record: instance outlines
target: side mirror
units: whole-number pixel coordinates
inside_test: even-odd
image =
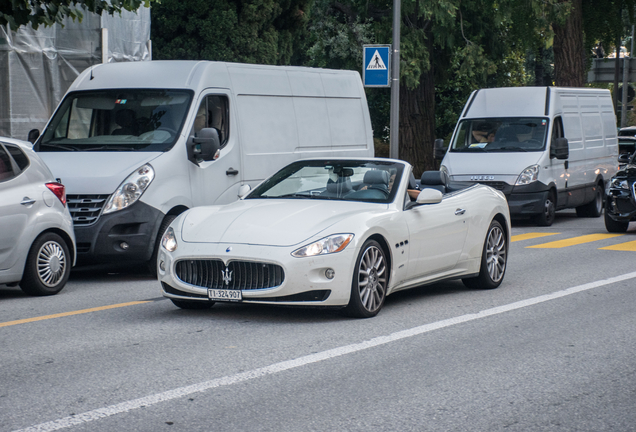
[[[188,152],[190,159],[196,162],[197,159],[205,161],[209,161],[213,160],[216,153],[220,148],[220,140],[218,135],[218,131],[214,128],[203,128],[198,132],[197,136],[191,138],[188,147]]]
[[[446,154],[446,150],[444,146],[444,140],[442,139],[436,139],[434,142],[434,159],[437,160],[442,160]]]
[[[418,204],[434,204],[438,203],[442,201],[443,196],[442,192],[436,189],[430,188],[424,188],[417,197],[416,202]]]
[[[558,138],[552,142],[550,152],[550,158],[554,158],[562,160],[568,159],[569,155],[569,147],[567,138]]]
[[[251,188],[249,185],[245,184],[244,184],[240,186],[238,192],[238,197],[239,199],[243,199],[251,190]]]
[[[33,145],[37,139],[38,139],[40,135],[40,131],[37,129],[33,129],[28,132],[27,141],[31,142]]]

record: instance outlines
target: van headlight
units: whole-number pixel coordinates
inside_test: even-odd
[[[540,165],[533,165],[526,168],[519,176],[515,184],[516,186],[525,185],[529,184],[535,181],[537,181],[540,168]]]
[[[125,179],[107,201],[103,213],[105,214],[118,211],[126,208],[135,203],[145,191],[154,178],[154,170],[150,164],[146,164],[136,170]]]
[[[300,258],[339,252],[345,249],[354,237],[354,234],[336,234],[319,240],[313,243],[300,248],[291,253],[292,256]]]

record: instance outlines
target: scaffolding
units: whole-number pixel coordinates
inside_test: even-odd
[[[63,26],[56,24],[50,27],[41,27],[37,30],[24,26],[13,32],[6,26],[0,26],[0,135],[25,140],[30,129],[42,130],[56,107],[75,78],[84,70],[92,65],[105,62],[138,61],[151,60],[150,25],[150,9],[142,7],[136,13],[125,11],[114,16],[86,12],[81,22],[66,19]]]

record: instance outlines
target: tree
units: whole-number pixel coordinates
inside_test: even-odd
[[[508,43],[510,20],[498,2],[487,0],[460,1],[456,0],[441,0],[426,2],[415,0],[402,0],[401,36],[399,156],[415,166],[416,175],[435,166],[432,154],[432,143],[437,136],[445,136],[452,128],[470,91],[489,84],[507,84],[517,79],[517,71],[522,65],[512,53],[514,47]],[[313,44],[309,51],[310,63],[315,66],[344,67],[359,70],[361,63],[360,52],[362,43],[390,43],[392,31],[392,4],[381,0],[317,0],[312,11],[310,30]],[[442,116],[437,115],[436,104],[443,106]],[[379,128],[374,122],[376,137]],[[371,93],[377,94],[378,90],[372,88]],[[443,124],[435,125],[439,119]]]
[[[303,51],[297,47],[302,43],[307,21],[307,14],[310,0],[246,0],[220,0],[213,2],[206,0],[162,0],[160,4],[154,6],[152,16],[152,37],[155,48],[154,56],[158,59],[199,59],[267,64],[291,64],[300,62],[299,53]]]
[[[111,15],[123,10],[136,11],[142,5],[149,7],[150,3],[159,0],[58,0],[42,1],[20,0],[0,0],[0,25],[9,25],[15,32],[20,26],[31,25],[35,30],[41,25],[50,26],[56,23],[62,24],[64,19],[68,17],[79,20],[83,19],[83,11],[90,11],[101,15],[103,11]]]

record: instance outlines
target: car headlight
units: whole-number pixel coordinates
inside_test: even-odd
[[[345,249],[347,245],[351,242],[354,237],[354,234],[335,234],[337,235],[328,236],[313,243],[300,248],[294,251],[291,255],[299,258],[339,252]]]
[[[170,226],[165,232],[161,240],[161,244],[163,248],[170,252],[174,252],[178,246],[175,234],[173,229]]]
[[[537,180],[540,168],[540,165],[532,165],[523,170],[519,176],[515,184],[516,186],[529,184]]]
[[[115,192],[111,196],[105,205],[103,213],[105,214],[125,209],[137,201],[145,191],[154,178],[155,173],[151,165],[146,164],[136,170],[125,179]]]
[[[612,188],[629,190],[627,189],[629,189],[628,181],[625,179],[613,178],[611,181],[611,186]]]

